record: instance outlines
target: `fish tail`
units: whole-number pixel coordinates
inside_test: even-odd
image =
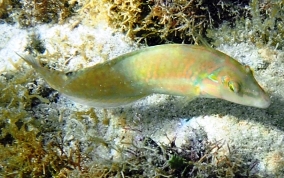
[[[51,87],[57,90],[60,90],[60,88],[64,83],[65,85],[65,80],[66,76],[64,75],[62,74],[65,74],[59,71],[52,71],[45,67],[41,65],[39,60],[38,60],[34,57],[30,55],[27,55],[23,56],[17,53],[16,54],[20,57],[26,62],[30,65],[42,76]]]
[[[39,61],[34,58],[33,56],[29,55],[27,55],[23,56],[19,54],[16,52],[17,55],[30,65],[34,68],[36,69],[41,68],[43,68],[39,62]]]
[[[44,67],[40,64],[40,61],[36,59],[36,58],[31,55],[27,55],[23,56],[17,53],[16,54],[20,57],[26,62],[30,65],[40,74],[45,78],[47,79],[49,74],[50,75],[52,76],[54,72],[52,72],[48,69]]]

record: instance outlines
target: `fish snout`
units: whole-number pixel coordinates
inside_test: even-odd
[[[269,95],[265,93],[264,93],[261,99],[262,100],[258,102],[258,106],[259,108],[263,108],[264,109],[269,107],[271,103],[271,100]]]

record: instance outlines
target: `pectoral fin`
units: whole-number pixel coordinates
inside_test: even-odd
[[[193,95],[191,96],[181,97],[177,97],[176,104],[177,107],[181,109],[186,107],[190,102],[197,98],[197,96],[193,96]]]

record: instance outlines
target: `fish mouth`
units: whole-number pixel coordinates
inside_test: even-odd
[[[270,97],[266,94],[264,94],[264,95],[258,98],[250,98],[252,97],[246,98],[242,98],[245,99],[240,102],[238,102],[238,104],[242,104],[245,105],[259,108],[264,109],[268,108],[270,106],[271,102]]]
[[[271,102],[269,95],[268,95],[265,93],[264,93],[257,97],[254,97],[246,95],[242,96],[241,98],[239,97],[233,97],[235,96],[227,97],[229,96],[221,98],[224,99],[228,101],[242,105],[254,107],[264,109],[268,108],[270,106]]]
[[[265,109],[269,107],[271,103],[271,100],[269,96],[265,94],[261,99],[261,100],[256,103],[256,107],[262,108]]]

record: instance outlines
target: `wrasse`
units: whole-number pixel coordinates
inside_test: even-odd
[[[82,104],[98,107],[116,107],[136,101],[152,94],[162,94],[182,96],[189,98],[201,97],[214,98],[219,98],[243,105],[251,106],[261,108],[267,108],[270,104],[270,98],[259,85],[254,77],[250,67],[242,65],[234,59],[227,55],[213,48],[193,45],[175,44],[167,44],[146,48],[125,54],[103,63],[76,71],[66,73],[57,71],[53,71],[41,66],[40,62],[31,56],[21,57],[28,63],[43,77],[50,86],[73,100]]]

